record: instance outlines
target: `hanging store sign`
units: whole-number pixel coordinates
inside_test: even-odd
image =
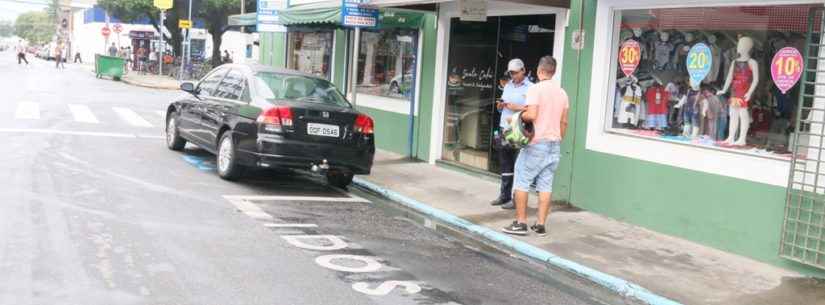
[[[278,10],[283,8],[283,0],[258,0],[257,9],[257,20],[256,24],[258,32],[287,32],[287,28],[281,24]]]
[[[368,6],[366,0],[342,0],[341,15],[341,25],[345,27],[371,28],[378,26],[379,14],[379,10],[374,7]]]
[[[631,39],[624,42],[620,48],[619,57],[619,64],[620,68],[625,75],[629,77],[634,73],[638,66],[640,62],[641,49],[640,44],[636,41]]]
[[[712,64],[712,58],[711,49],[705,43],[698,43],[692,47],[687,54],[686,65],[690,78],[691,84],[696,85],[700,84],[707,76],[710,72]]]
[[[803,58],[801,54],[797,49],[790,47],[785,47],[778,51],[773,58],[771,65],[771,75],[776,87],[784,94],[796,85],[800,78],[802,73]]]
[[[459,0],[458,3],[460,15],[459,17],[461,21],[472,21],[487,22],[487,0]]]

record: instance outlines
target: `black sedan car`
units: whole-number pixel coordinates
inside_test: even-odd
[[[325,174],[330,185],[345,187],[351,183],[354,174],[369,174],[373,163],[374,153],[374,123],[370,117],[354,110],[352,106],[330,82],[309,74],[259,65],[230,64],[217,67],[197,83],[183,82],[180,89],[188,93],[171,103],[167,109],[166,140],[169,149],[182,151],[187,141],[217,155],[217,170],[220,177],[231,180],[240,176],[246,167],[301,169]]]

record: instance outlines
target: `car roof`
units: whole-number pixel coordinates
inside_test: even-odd
[[[300,76],[323,80],[325,79],[309,73],[304,72],[291,69],[279,68],[274,67],[260,64],[225,64],[220,66],[221,67],[225,66],[231,68],[242,68],[249,69],[251,73],[265,72],[289,75],[296,76]]]

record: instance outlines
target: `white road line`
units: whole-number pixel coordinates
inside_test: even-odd
[[[89,108],[89,107],[84,105],[70,104],[68,106],[73,116],[75,121],[80,122],[96,124],[100,122],[98,120]]]
[[[152,127],[153,125],[140,116],[132,110],[127,108],[116,107],[111,108],[124,120],[128,122],[131,125],[141,127]]]
[[[52,134],[77,135],[82,136],[114,137],[115,138],[133,138],[156,139],[164,139],[164,136],[145,135],[122,133],[91,132],[81,131],[51,130],[53,129],[31,129],[9,128],[0,128],[0,133],[29,133]]]
[[[40,119],[40,113],[39,104],[31,102],[20,102],[17,106],[15,118],[20,119]]]
[[[234,199],[247,200],[274,201],[316,201],[339,202],[362,202],[369,203],[370,201],[356,196],[348,195],[351,197],[328,197],[306,196],[268,196],[248,195],[250,196],[242,195],[226,195],[224,197],[231,201]]]
[[[263,223],[264,227],[275,228],[316,228],[317,226],[316,224],[302,223]]]

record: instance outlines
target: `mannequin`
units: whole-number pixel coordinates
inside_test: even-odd
[[[746,145],[747,134],[750,122],[750,116],[748,110],[748,106],[759,80],[759,68],[756,60],[752,59],[750,53],[754,46],[753,39],[744,35],[738,41],[737,48],[738,57],[732,62],[727,75],[725,83],[723,88],[717,92],[717,95],[725,94],[731,88],[730,107],[730,113],[729,132],[728,139],[724,142],[729,145],[742,146]],[[735,138],[738,130],[739,136]]]
[[[717,37],[713,34],[708,34],[707,39],[708,45],[711,51],[711,58],[712,56],[711,64],[711,68],[709,73],[704,80],[703,83],[707,84],[714,83],[719,78],[719,74],[721,65],[721,50],[717,43]]]
[[[640,52],[641,60],[647,60],[649,55],[648,48],[647,44],[642,41],[642,36],[644,32],[644,30],[640,28],[636,27],[632,29],[632,35],[629,39],[635,40],[635,41],[639,42],[640,48]]]
[[[645,124],[645,127],[651,129],[662,130],[668,127],[667,121],[668,105],[670,95],[663,85],[661,80],[657,77],[654,77],[655,83],[646,90],[644,95],[647,109]]]
[[[659,71],[664,70],[669,62],[674,47],[670,41],[670,33],[663,31],[659,33],[659,39],[655,42],[653,48],[654,54],[654,70]]]
[[[691,83],[690,88],[682,98],[677,106],[681,107],[683,120],[682,136],[694,138],[699,135],[700,121],[700,114],[702,107],[702,101],[700,88],[699,84]]]
[[[685,32],[684,35],[685,41],[677,45],[673,53],[673,57],[671,63],[675,64],[675,70],[682,71],[686,69],[685,62],[688,54],[691,48],[695,42],[695,37],[693,33],[689,32]]]

